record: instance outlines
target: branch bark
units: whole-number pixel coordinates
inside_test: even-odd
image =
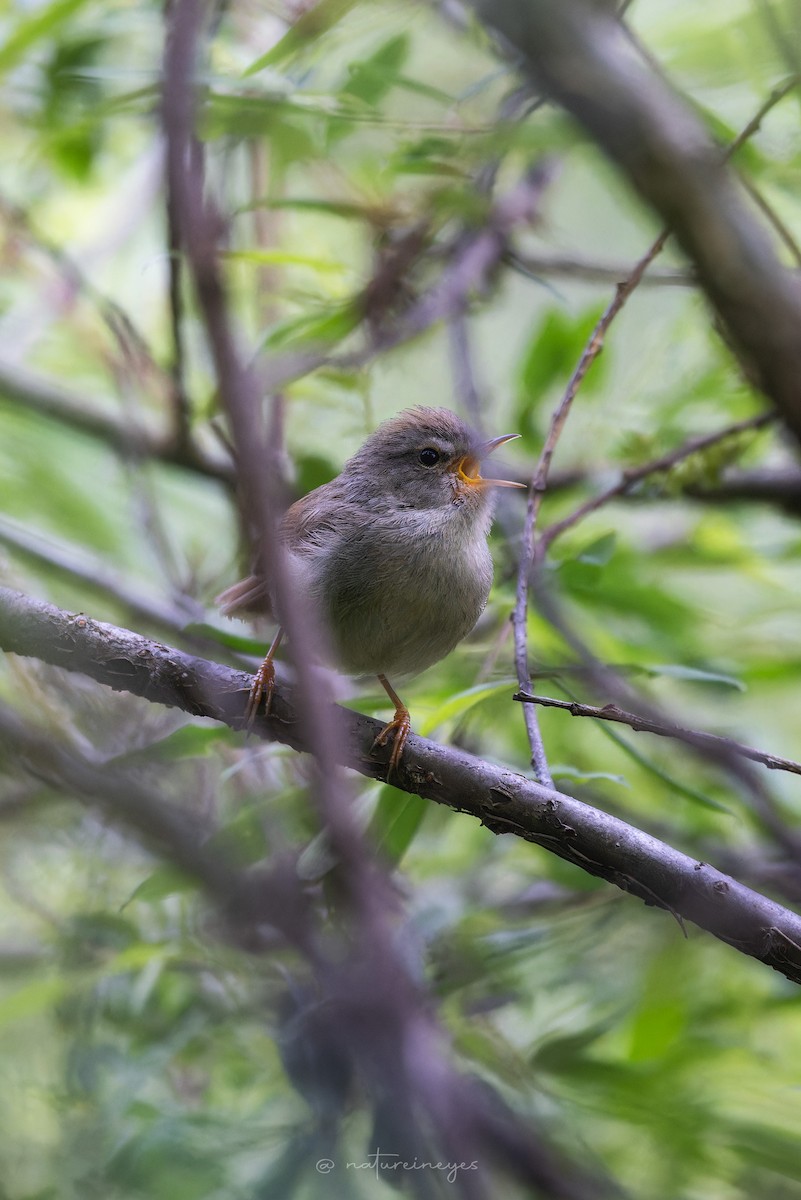
[[[401,789],[474,816],[495,834],[510,833],[535,843],[646,902],[696,924],[743,953],[754,957],[801,984],[801,917],[729,877],[616,818],[564,794],[466,753],[411,735],[393,782]],[[5,650],[37,658],[88,675],[105,685],[241,729],[249,675],[149,640],[132,632],[62,610],[0,587],[0,644]],[[386,779],[386,765],[370,752],[381,722],[343,708],[337,716],[344,734],[340,748],[341,762],[370,778]],[[304,751],[307,739],[294,711],[292,690],[285,678],[279,678],[270,717],[257,719],[256,734]]]

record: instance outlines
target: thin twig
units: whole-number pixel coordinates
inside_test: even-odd
[[[698,277],[737,355],[783,416],[796,441],[801,442],[801,340],[797,337],[801,316],[801,280],[781,263],[771,236],[744,195],[733,171],[725,169],[720,151],[699,118],[657,70],[632,57],[631,46],[619,22],[604,7],[575,0],[533,0],[522,7],[516,0],[474,0],[484,20],[514,49],[524,72],[547,90],[591,135],[643,200],[666,222],[697,271]]]
[[[520,692],[512,698],[524,704],[556,708],[567,711],[573,716],[603,720],[627,725],[636,732],[644,732],[702,745],[706,744],[727,750],[772,769],[801,775],[801,763],[756,749],[729,737],[660,722],[624,710],[613,704],[608,704],[601,707]]]
[[[88,554],[85,548],[62,540],[58,542],[33,532],[9,518],[0,515],[0,543],[13,548],[25,557],[48,567],[108,596],[115,604],[120,605],[133,617],[176,635],[182,633],[188,621],[202,621],[206,615],[202,605],[188,596],[182,596],[171,603],[154,598],[150,592],[127,582],[117,565],[112,566]]]
[[[9,401],[102,442],[124,457],[147,458],[177,466],[218,480],[230,486],[235,479],[229,459],[193,442],[190,446],[177,446],[173,437],[153,428],[153,422],[141,421],[134,425],[120,417],[114,408],[114,400],[87,407],[84,395],[66,388],[62,384],[23,367],[0,360],[0,403]]]
[[[760,775],[725,745],[712,742],[696,742],[689,736],[685,743],[697,757],[723,771],[732,783],[740,790],[754,815],[793,861],[801,864],[801,837],[787,823]],[[598,660],[591,652],[585,641],[565,620],[563,608],[557,604],[544,583],[543,574],[540,569],[533,577],[538,590],[538,605],[544,617],[561,635],[580,660],[586,673],[599,693],[625,705],[636,706],[641,715],[659,724],[677,727],[679,723],[670,719],[663,711],[627,685],[619,670]]]
[[[801,78],[794,67],[793,74],[786,80],[772,91],[754,115],[739,132],[733,140],[725,150],[724,159],[728,160],[734,157],[743,144],[759,131],[765,118],[776,105],[798,86]]]
[[[628,278],[633,270],[633,264],[618,264],[584,259],[561,255],[533,254],[514,249],[509,251],[504,257],[504,262],[521,275],[538,280],[545,277],[560,277],[590,282],[616,285]],[[675,268],[654,268],[647,271],[641,281],[641,286],[663,287],[670,286],[698,288],[698,281],[690,270]]]
[[[801,266],[801,247],[793,235],[790,229],[758,189],[754,183],[745,176],[741,176],[741,182],[757,206],[774,228],[777,234],[792,256],[797,266]]]
[[[535,529],[543,495],[547,487],[550,464],[576,394],[588,370],[601,352],[607,330],[667,240],[668,232],[663,231],[642,258],[638,261],[629,277],[618,285],[612,300],[597,323],[553,415],[532,480],[526,514],[519,565],[515,608],[513,615],[515,658],[519,687],[524,693],[532,690],[527,643],[527,619],[530,576],[533,568],[541,559],[545,547],[535,541]],[[524,709],[532,757],[532,764],[542,782],[550,778],[540,732],[533,710]]]

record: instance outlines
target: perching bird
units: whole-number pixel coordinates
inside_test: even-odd
[[[409,713],[388,679],[418,674],[447,655],[473,628],[487,601],[494,571],[487,541],[492,518],[491,488],[525,486],[509,481],[482,478],[481,461],[516,435],[505,435],[484,442],[462,419],[447,409],[419,407],[402,412],[381,425],[346,464],[339,476],[300,499],[287,510],[280,527],[293,584],[309,597],[327,631],[336,667],[352,676],[376,675],[396,708],[394,716],[375,741],[384,746],[394,732],[389,772],[397,768],[410,727]],[[223,614],[233,616],[256,612],[275,614],[269,584],[251,575],[216,597]],[[280,628],[251,688],[248,712],[251,721],[264,696],[268,711],[274,686],[273,658],[282,636]]]

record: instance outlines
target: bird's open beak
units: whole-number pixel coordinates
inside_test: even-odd
[[[468,455],[461,459],[457,466],[457,477],[461,483],[478,487],[496,486],[518,488],[526,488],[525,484],[513,481],[486,478],[481,476],[480,471],[481,462],[498,448],[504,444],[521,436],[517,434],[499,436],[490,440],[478,447],[475,454]]]

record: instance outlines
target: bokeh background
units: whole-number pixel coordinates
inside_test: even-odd
[[[448,321],[385,351],[380,340],[399,312],[437,283],[456,232],[481,227],[493,203],[538,163],[550,172],[534,218],[514,230],[513,252],[471,300],[465,327],[477,396],[488,433],[520,432],[505,461],[521,480],[531,475],[551,413],[613,288],[660,231],[603,157],[557,108],[513,99],[521,83],[480,27],[453,6],[323,0],[313,22],[305,5],[237,2],[214,8],[197,100],[211,192],[228,219],[223,264],[245,353],[259,362],[326,344],[332,361],[284,386],[287,484],[295,496],[330,478],[381,419],[418,402],[466,409]],[[0,16],[0,578],[7,586],[180,645],[194,635],[255,656],[269,634],[222,620],[212,598],[248,567],[234,480],[204,328],[169,228],[159,113],[165,12],[146,0],[10,2]],[[801,1198],[801,1015],[795,987],[760,964],[529,845],[379,784],[353,780],[366,835],[403,890],[408,949],[452,1039],[452,1056],[573,1158],[643,1200]],[[281,994],[298,966],[290,952],[248,957],[221,940],[196,888],[102,814],[9,769],[0,778],[0,1192],[8,1200],[103,1196],[104,1200],[393,1194],[367,1170],[317,1175],[310,1161],[285,1185],[286,1147],[315,1117],[281,1062]],[[795,460],[779,429],[729,439],[587,518],[554,544],[546,574],[567,626],[685,726],[722,732],[786,757],[799,759],[799,491],[768,503],[755,480],[794,480]],[[331,871],[299,756],[12,655],[0,661],[0,696],[60,742],[138,772],[214,828],[224,850],[253,865],[290,846],[314,887]],[[681,257],[669,247],[613,325],[560,440],[542,521],[553,522],[626,469],[759,412],[763,405],[729,354]],[[801,901],[799,867],[731,780],[672,741],[544,710],[542,733],[557,785],[794,906]],[[794,0],[633,0],[625,16],[638,41],[725,146],[795,71],[799,10]],[[495,532],[496,583],[488,609],[468,642],[404,691],[416,730],[526,772],[530,754],[515,689],[510,622],[525,496],[504,493]],[[778,102],[735,157],[788,264],[799,266],[799,89]],[[528,646],[539,692],[604,704],[582,675],[563,636],[533,607]],[[382,318],[372,350],[363,294],[401,238],[418,226],[425,240]],[[357,1101],[341,1113],[342,1161],[364,1155],[371,1119]],[[767,780],[783,830],[799,825],[798,777],[773,771]],[[342,680],[344,701],[383,716],[382,696]],[[477,185],[490,163],[498,173],[491,194]]]

